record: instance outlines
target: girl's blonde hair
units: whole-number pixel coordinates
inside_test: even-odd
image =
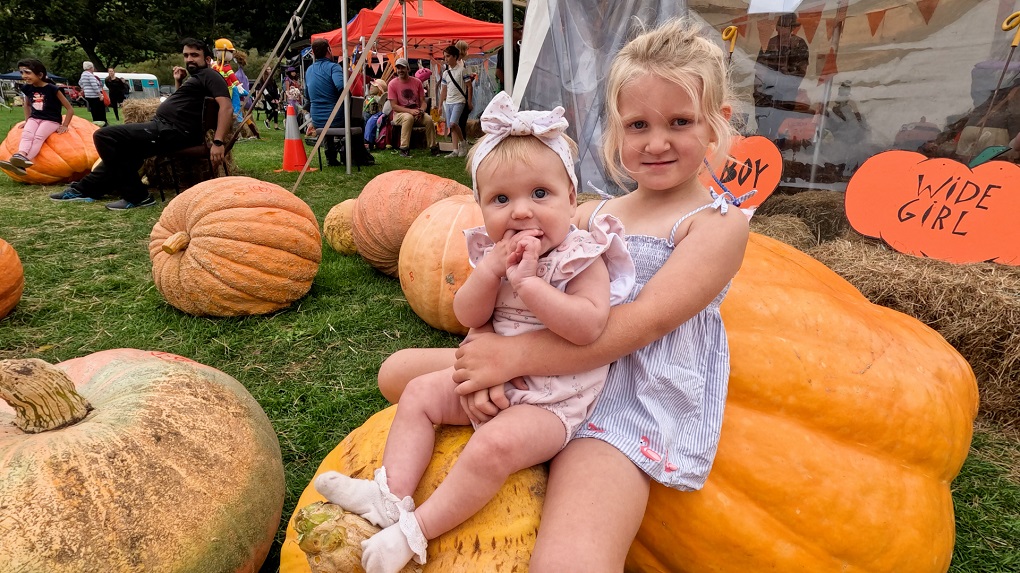
[[[703,36],[697,23],[687,18],[674,18],[653,30],[644,32],[626,44],[613,59],[607,81],[606,121],[603,131],[602,156],[609,174],[614,181],[621,186],[630,178],[622,164],[623,124],[619,109],[620,91],[633,80],[648,72],[675,84],[689,96],[698,109],[697,121],[706,121],[716,139],[715,149],[711,151],[710,161],[715,168],[726,157],[734,130],[722,109],[733,99],[724,54],[721,47]]]
[[[494,162],[497,166],[512,163],[519,163],[530,164],[533,155],[542,149],[551,149],[533,135],[526,136],[508,136],[501,141],[484,157],[478,167],[479,171],[484,165]],[[493,136],[486,134],[475,143],[468,152],[466,164],[468,173],[470,173],[476,151],[484,141]],[[560,136],[567,142],[572,159],[576,162],[578,151],[576,141],[564,134]]]
[[[469,45],[467,41],[463,40],[458,40],[455,45],[459,52],[459,59],[462,60],[466,59],[469,49]]]

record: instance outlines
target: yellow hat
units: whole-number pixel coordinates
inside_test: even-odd
[[[215,50],[225,50],[234,51],[235,49],[232,43],[229,39],[224,38],[220,38],[215,41]]]

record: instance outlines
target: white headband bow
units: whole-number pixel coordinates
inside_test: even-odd
[[[476,174],[478,167],[484,158],[506,137],[533,135],[556,153],[561,159],[575,190],[577,189],[577,181],[573,166],[574,160],[567,142],[562,136],[569,124],[563,116],[565,110],[559,105],[551,111],[517,111],[510,96],[502,90],[490,102],[480,118],[481,130],[488,135],[477,147],[474,152],[471,167],[472,182],[475,199],[479,199]]]

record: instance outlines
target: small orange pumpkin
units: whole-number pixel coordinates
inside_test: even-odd
[[[14,248],[4,240],[0,238],[0,318],[5,317],[17,305],[21,298],[24,284],[24,271],[20,260]]]
[[[267,416],[241,383],[224,373],[174,354],[117,348],[52,365],[37,359],[0,361],[0,531],[0,570],[57,573],[89,571],[196,571],[247,573],[257,571],[268,553],[280,523],[285,490],[285,478],[277,436]]]
[[[280,186],[247,177],[222,177],[198,184],[177,196],[167,205],[150,235],[149,249],[156,286],[170,304],[186,313],[199,316],[238,316],[270,313],[285,308],[309,292],[321,260],[321,238],[316,218],[306,203]]]
[[[458,322],[453,311],[453,298],[472,271],[469,261],[466,243],[463,231],[483,224],[481,210],[471,195],[459,195],[437,201],[418,216],[407,231],[399,258],[399,276],[401,287],[407,301],[416,314],[432,327],[459,335],[465,335],[469,330]]]
[[[330,247],[341,254],[352,255],[357,253],[357,248],[353,240],[352,230],[353,220],[353,212],[358,199],[348,199],[330,209],[323,222],[323,235]]]
[[[25,176],[3,171],[15,181],[32,184],[51,185],[70,182],[79,180],[89,173],[99,157],[93,141],[93,135],[99,129],[85,118],[74,116],[65,134],[54,133],[47,138],[37,156],[32,159],[34,165],[28,168]],[[18,152],[23,128],[14,126],[0,146],[0,160],[9,160],[12,155]]]
[[[420,171],[397,170],[384,173],[372,179],[362,190],[353,213],[353,238],[359,252],[373,267],[390,276],[397,276],[399,252],[406,233],[411,224],[425,208],[439,200],[455,195],[472,195],[471,189],[455,181]]]

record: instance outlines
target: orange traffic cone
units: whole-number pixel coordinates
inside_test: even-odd
[[[296,111],[293,105],[288,105],[285,126],[286,125],[283,159],[283,168],[275,172],[286,171],[301,171],[307,161],[307,157],[299,130]],[[316,171],[313,167],[307,171]]]

